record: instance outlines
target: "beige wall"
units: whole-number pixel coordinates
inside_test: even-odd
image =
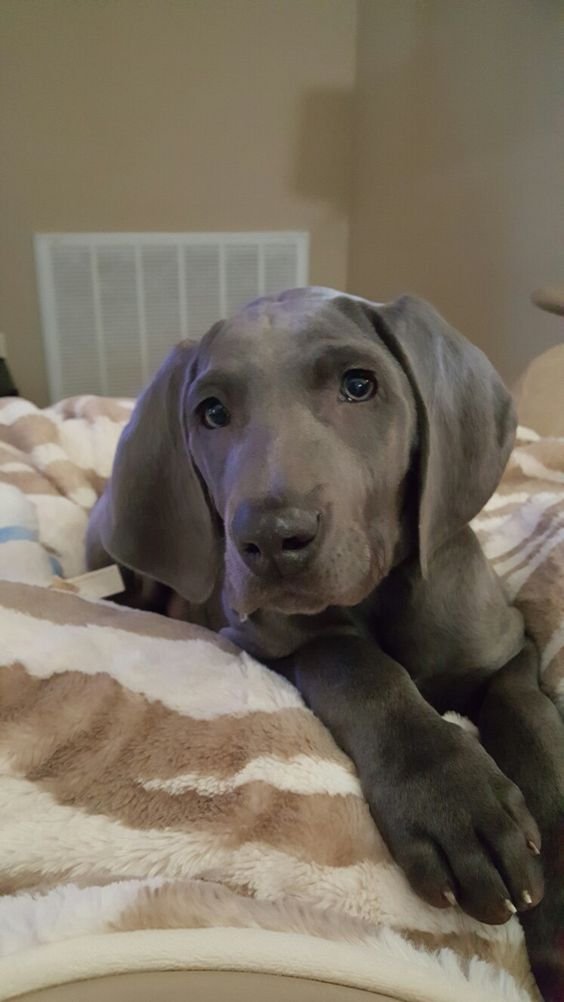
[[[461,329],[487,351],[507,378],[512,380],[532,356],[564,336],[563,319],[545,315],[530,305],[529,296],[536,286],[564,279],[564,6],[556,0],[359,0],[357,81],[358,93],[349,286],[358,293],[382,299],[408,289],[430,298]]]
[[[486,349],[508,379],[513,379],[531,356],[562,337],[562,321],[532,308],[528,295],[538,284],[563,281],[564,122],[556,119],[564,104],[562,0],[265,0],[1,0],[0,41],[3,164],[0,245],[0,331],[7,333],[12,367],[23,392],[42,404],[47,396],[31,244],[33,231],[120,230],[308,229],[312,236],[311,280],[383,299],[407,289],[429,297],[466,333]]]
[[[2,0],[0,12],[3,132],[2,226],[0,238],[0,327],[8,336],[10,361],[22,392],[42,404],[47,395],[35,285],[32,240],[33,231],[307,229],[312,234],[311,279],[343,287],[346,283],[351,110],[355,54],[355,0]]]

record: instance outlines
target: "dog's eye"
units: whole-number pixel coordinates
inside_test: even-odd
[[[363,402],[369,400],[375,395],[377,388],[376,380],[372,373],[368,371],[360,369],[351,369],[346,372],[343,377],[341,383],[341,398],[346,401],[351,402]]]
[[[230,423],[230,414],[226,407],[216,398],[208,398],[201,403],[198,409],[202,423],[209,429],[215,429],[224,427]]]

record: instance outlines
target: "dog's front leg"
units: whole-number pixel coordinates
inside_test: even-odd
[[[539,901],[543,892],[541,866],[527,844],[537,844],[540,835],[517,787],[505,777],[474,737],[442,718],[424,699],[403,667],[370,641],[358,636],[326,635],[308,643],[279,665],[300,690],[305,700],[355,762],[369,807],[392,853],[417,893],[434,906],[445,907],[457,900],[463,909],[478,919],[492,924],[505,922],[515,912]]]
[[[535,816],[542,835],[542,854],[545,876],[545,895],[539,906],[523,915],[522,920],[533,971],[545,999],[556,1002],[564,997],[564,724],[555,705],[539,686],[538,655],[531,642],[527,642],[523,650],[491,678],[477,721],[483,743],[503,771],[524,793],[528,806]]]

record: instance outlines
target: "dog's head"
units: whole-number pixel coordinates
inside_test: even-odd
[[[224,566],[226,595],[231,607],[244,617],[259,609],[313,614],[332,605],[357,605],[403,558],[416,553],[425,574],[435,551],[474,517],[495,490],[513,443],[515,421],[510,396],[484,354],[450,328],[428,304],[410,296],[382,306],[326,289],[295,290],[253,303],[231,320],[216,324],[198,345],[182,344],[172,352],[139,400],[117,452],[100,531],[103,546],[116,561],[168,585],[192,602],[205,602]]]

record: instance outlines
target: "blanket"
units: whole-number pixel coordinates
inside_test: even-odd
[[[204,629],[55,590],[52,582],[84,572],[84,534],[89,510],[107,480],[117,442],[132,403],[81,396],[42,411],[22,399],[0,403],[0,583],[0,999],[77,976],[108,971],[212,964],[303,974],[409,998],[529,1002],[537,997],[517,917],[502,927],[483,926],[456,909],[434,910],[416,898],[391,858],[364,802],[354,768],[288,682]],[[522,428],[501,486],[474,524],[481,543],[540,646],[544,686],[554,699],[564,705],[564,439],[540,439],[534,432]]]

